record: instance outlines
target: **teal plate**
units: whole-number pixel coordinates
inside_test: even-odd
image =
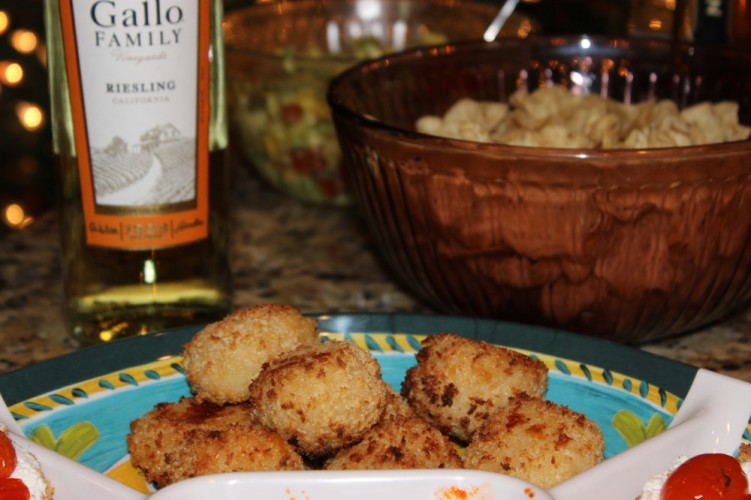
[[[518,350],[542,360],[550,370],[548,399],[584,413],[599,425],[605,436],[607,458],[617,454],[666,429],[685,397],[699,369],[622,345],[551,329],[495,321],[445,316],[390,314],[316,314],[322,336],[351,341],[371,352],[381,365],[384,379],[398,390],[407,369],[415,363],[414,355],[425,335],[450,332]],[[181,364],[181,348],[202,327],[197,325],[114,342],[85,349],[0,376],[0,391],[27,437],[141,491],[149,491],[142,477],[130,465],[125,444],[130,422],[144,414],[159,402],[174,401],[190,393]]]

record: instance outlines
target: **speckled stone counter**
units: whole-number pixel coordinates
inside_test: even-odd
[[[311,207],[297,203],[271,190],[240,166],[235,166],[232,265],[235,289],[235,307],[241,307],[260,302],[275,302],[292,304],[307,313],[375,311],[437,313],[410,295],[381,262],[365,228],[355,210]],[[62,293],[57,220],[53,213],[42,217],[28,228],[0,239],[0,373],[15,369],[75,350],[75,342],[68,337],[62,322]],[[721,323],[691,334],[642,346],[644,350],[746,380],[751,382],[751,309],[727,319]]]

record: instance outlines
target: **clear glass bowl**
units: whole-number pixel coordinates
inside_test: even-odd
[[[342,176],[341,155],[325,97],[331,78],[361,60],[419,45],[434,45],[449,41],[479,39],[497,11],[497,7],[479,2],[446,0],[297,0],[289,2],[259,3],[228,12],[224,21],[231,133],[237,150],[273,186],[303,201],[334,205],[349,205],[352,201],[347,179]],[[521,17],[514,17],[504,30],[524,36],[533,29],[532,24]]]
[[[738,100],[741,123],[751,123],[751,53],[646,40],[620,40],[585,37],[531,37],[525,40],[504,39],[490,44],[465,43],[402,53],[350,69],[332,82],[328,96],[340,142],[362,211],[385,259],[407,286],[441,311],[552,326],[617,341],[636,342],[679,334],[710,323],[751,301],[751,141],[646,150],[591,150],[519,147],[430,137],[413,131],[416,118],[429,114],[440,115],[460,97],[505,101],[516,89],[558,84],[628,102],[667,97],[682,106],[705,100]]]

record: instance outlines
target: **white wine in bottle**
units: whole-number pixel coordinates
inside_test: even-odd
[[[232,306],[228,251],[229,174],[225,154],[227,142],[222,35],[222,0],[45,0],[45,11],[54,154],[59,172],[63,270],[68,329],[84,345],[153,332],[169,327],[214,320],[226,314]]]

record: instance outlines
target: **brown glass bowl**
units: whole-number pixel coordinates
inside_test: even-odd
[[[749,53],[671,44],[665,41],[604,39],[585,37],[506,39],[491,43],[466,43],[406,52],[357,66],[338,76],[329,87],[328,100],[359,204],[386,261],[410,289],[443,312],[554,326],[615,341],[633,342],[675,335],[707,324],[750,302],[751,288],[751,141],[646,150],[592,150],[518,147],[438,138],[414,132],[413,124],[420,115],[441,114],[460,97],[502,101],[523,85],[532,90],[544,84],[580,85],[578,91],[596,93],[622,101],[636,102],[654,98],[670,98],[682,106],[699,101],[738,100],[741,123],[749,124],[751,113],[751,57]]]

